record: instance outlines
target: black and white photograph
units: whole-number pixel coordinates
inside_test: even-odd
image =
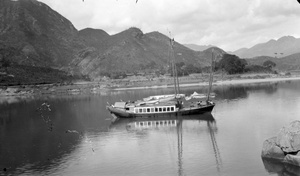
[[[0,176],[139,176],[241,176],[300,176],[300,0],[137,0],[0,0]]]

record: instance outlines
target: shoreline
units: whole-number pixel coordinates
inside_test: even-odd
[[[142,81],[135,85],[129,85],[128,82],[119,82],[115,80],[110,82],[78,82],[71,85],[59,85],[55,84],[39,85],[29,85],[13,86],[4,88],[0,88],[0,98],[4,100],[14,98],[19,98],[24,99],[32,97],[44,96],[67,95],[94,94],[104,94],[109,91],[121,91],[130,90],[151,89],[155,89],[172,88],[173,84],[167,81],[162,82],[148,81]],[[299,74],[294,76],[264,77],[233,77],[228,79],[222,80],[218,79],[213,82],[213,86],[233,85],[262,83],[300,80]],[[180,87],[208,86],[208,82],[199,82],[199,79],[190,79],[180,84]]]
[[[258,83],[271,82],[292,81],[295,80],[300,80],[300,77],[279,77],[277,78],[268,78],[250,79],[241,79],[223,80],[225,81],[220,80],[213,82],[213,86],[228,85],[248,84]],[[131,90],[148,89],[167,88],[171,88],[174,86],[170,84],[171,85],[163,85],[159,86],[159,85],[149,86],[145,86],[127,87],[113,88],[110,90]],[[200,83],[184,83],[180,84],[180,87],[185,87],[204,86],[208,86],[208,83],[198,82]]]

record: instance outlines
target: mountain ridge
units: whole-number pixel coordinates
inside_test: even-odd
[[[211,47],[201,51],[195,51],[175,41],[171,47],[169,37],[157,31],[150,32],[144,34],[142,30],[136,27],[132,27],[110,36],[106,31],[100,29],[86,28],[78,31],[69,20],[62,16],[45,4],[35,0],[24,0],[20,1],[0,0],[0,14],[4,23],[0,23],[0,48],[11,48],[12,54],[9,56],[11,61],[21,65],[48,67],[63,70],[72,75],[88,75],[93,79],[97,79],[103,76],[118,72],[124,72],[128,73],[158,71],[167,70],[170,63],[171,49],[173,46],[175,62],[182,62],[201,67],[205,67],[211,64],[212,50],[214,48],[214,55],[220,57],[227,52],[217,47]],[[288,43],[297,39],[290,36],[276,40],[270,40],[268,46],[278,41],[281,43]],[[5,53],[0,53],[0,61],[4,59]],[[261,44],[257,46],[263,46],[267,44]],[[0,50],[1,52],[6,50]]]
[[[259,43],[255,45],[250,48],[242,48],[237,50],[233,52],[229,52],[229,53],[234,54],[242,58],[251,58],[259,56],[266,56],[279,57],[283,57],[300,52],[300,38],[296,38],[292,36],[283,36],[276,40],[275,39],[271,39],[268,41],[264,43]]]
[[[139,28],[133,27],[111,36],[105,40],[105,49],[101,50],[98,50],[94,48],[88,48],[80,53],[72,63],[74,66],[79,67],[83,74],[89,74],[94,78],[101,74],[106,74],[111,70],[117,70],[120,72],[135,72],[144,71],[147,66],[155,70],[166,70],[170,62],[170,54],[171,46],[169,37],[156,31],[144,34]],[[204,57],[198,52],[194,51],[175,41],[173,46],[175,54],[174,56],[175,62],[184,62],[187,64],[194,64],[200,66],[206,66],[210,64],[209,59]]]

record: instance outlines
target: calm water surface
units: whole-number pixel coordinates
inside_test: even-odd
[[[106,103],[122,100],[133,100],[152,95],[172,93],[172,89],[160,89],[117,91],[110,91],[92,95],[53,96],[13,101],[1,101],[0,108],[0,175],[173,175],[291,175],[300,175],[300,169],[293,167],[287,167],[280,164],[262,160],[260,156],[263,142],[265,139],[275,136],[280,128],[294,120],[300,120],[300,82],[296,81],[288,82],[251,84],[242,86],[219,86],[214,88],[216,106],[211,114],[163,119],[122,119],[112,122],[111,116],[105,109]],[[207,91],[194,87],[182,89],[182,93],[191,94],[195,89],[199,93]]]

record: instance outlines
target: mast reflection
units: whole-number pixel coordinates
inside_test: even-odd
[[[217,142],[215,134],[218,131],[215,120],[211,113],[206,113],[201,115],[179,116],[158,117],[146,118],[130,118],[128,119],[115,117],[117,118],[112,122],[110,126],[110,130],[125,131],[131,132],[134,131],[138,131],[168,129],[176,129],[177,143],[177,152],[178,158],[177,162],[178,168],[178,176],[185,175],[184,170],[183,155],[183,122],[190,122],[193,124],[201,124],[206,123],[207,127],[206,131],[208,132],[213,148],[214,155],[216,163],[216,169],[219,174],[222,165],[222,161],[221,156]],[[191,128],[187,130],[196,130]],[[184,128],[187,128],[186,125]]]

